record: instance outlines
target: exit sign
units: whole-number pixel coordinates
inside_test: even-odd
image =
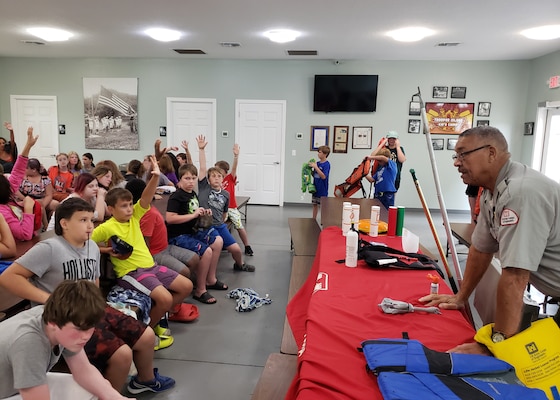
[[[558,88],[560,85],[560,76],[551,76],[549,80],[549,88]]]

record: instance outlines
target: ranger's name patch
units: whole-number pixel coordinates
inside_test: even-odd
[[[500,225],[502,226],[515,225],[519,222],[519,218],[518,216],[513,210],[509,209],[503,209],[502,214],[501,212]]]

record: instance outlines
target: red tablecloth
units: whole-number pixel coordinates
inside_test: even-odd
[[[406,331],[411,339],[417,339],[433,350],[444,351],[464,342],[472,341],[475,331],[459,311],[442,310],[442,315],[419,313],[389,315],[382,312],[377,306],[385,297],[421,305],[417,299],[429,293],[430,283],[426,276],[428,271],[397,270],[393,269],[377,270],[367,266],[364,261],[358,261],[358,268],[349,268],[334,261],[345,258],[345,240],[339,227],[329,227],[322,231],[313,266],[308,279],[287,306],[287,316],[299,349],[297,373],[285,399],[369,399],[382,399],[375,377],[366,373],[364,355],[356,350],[363,340],[381,338],[402,338],[402,333]],[[381,236],[372,240],[383,242],[392,247],[400,248],[400,239]],[[452,293],[443,282],[440,286],[440,293]]]

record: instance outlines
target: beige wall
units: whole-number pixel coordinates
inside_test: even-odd
[[[348,61],[338,66],[329,61],[262,61],[139,59],[60,59],[0,58],[0,118],[8,121],[10,117],[9,95],[57,95],[59,122],[66,124],[67,134],[60,137],[60,150],[84,152],[82,77],[139,77],[139,110],[140,151],[93,151],[95,159],[111,158],[118,163],[141,157],[152,150],[154,141],[158,136],[158,126],[166,124],[165,97],[200,97],[217,99],[217,133],[226,130],[233,133],[235,126],[234,107],[235,99],[279,99],[287,101],[286,158],[284,162],[286,177],[284,198],[286,202],[310,202],[309,195],[300,192],[300,166],[317,154],[309,151],[310,125],[326,125],[373,126],[374,143],[389,130],[398,130],[408,158],[403,168],[403,179],[397,198],[397,205],[421,208],[409,171],[410,167],[415,169],[430,208],[438,208],[424,135],[408,134],[408,103],[420,85],[425,101],[431,101],[432,86],[467,86],[466,102],[491,101],[490,123],[503,131],[508,138],[514,159],[524,159],[531,139],[522,135],[523,122],[534,119],[535,102],[559,97],[558,92],[548,92],[541,88],[544,76],[548,77],[559,63],[560,52],[534,61],[477,61],[455,62],[419,61]],[[313,78],[315,74],[379,74],[378,108],[376,113],[344,113],[328,114],[312,112]],[[468,205],[462,183],[452,165],[450,150],[435,152],[447,209],[468,210]],[[331,154],[330,193],[335,184],[341,183],[369,151],[349,149],[348,154]],[[232,135],[228,138],[217,138],[217,158],[231,159],[230,150],[234,140]],[[296,132],[304,132],[304,140],[295,140]]]

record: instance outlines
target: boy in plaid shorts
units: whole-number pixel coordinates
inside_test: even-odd
[[[234,143],[233,152],[234,160],[232,166],[231,173],[228,174],[230,166],[228,162],[224,161],[218,161],[215,166],[223,170],[226,175],[223,180],[221,187],[229,193],[229,200],[228,217],[237,231],[244,245],[244,254],[252,257],[254,253],[249,243],[248,236],[241,221],[241,216],[240,212],[237,208],[235,193],[235,186],[237,182],[237,177],[236,173],[238,164],[239,150],[239,145]]]

